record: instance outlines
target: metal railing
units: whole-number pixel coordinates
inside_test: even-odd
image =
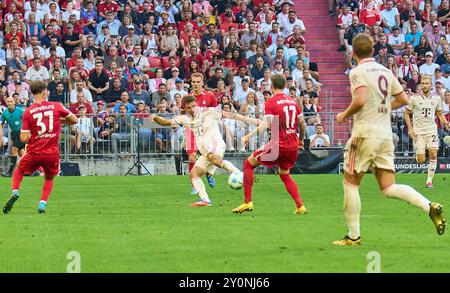
[[[71,126],[64,126],[61,132],[60,141],[60,149],[61,157],[65,162],[75,158],[115,158],[123,156],[135,156],[139,151],[142,156],[163,156],[177,154],[181,154],[186,144],[185,129],[181,127],[175,128],[161,126],[145,118],[139,118],[129,115],[122,117],[115,115],[109,115],[105,121],[98,120],[98,116],[92,116],[80,118],[78,124]],[[226,153],[250,152],[255,150],[268,141],[271,131],[267,131],[252,138],[246,148],[242,147],[241,140],[244,135],[253,130],[256,126],[229,119],[223,119],[220,123],[221,134],[226,144]],[[305,139],[309,139],[316,131],[317,122],[323,125],[324,133],[330,137],[330,147],[343,147],[348,140],[351,132],[351,121],[345,124],[337,124],[335,120],[337,113],[331,112],[321,112],[314,114],[305,114],[305,119],[307,126]],[[414,149],[413,142],[408,135],[402,112],[392,112],[391,126],[397,155],[408,156],[414,156]],[[1,150],[4,155],[11,154],[11,143],[8,127],[3,128],[3,144]],[[450,155],[449,148],[442,142],[443,138],[450,134],[445,130],[439,128],[438,133],[441,141],[440,156],[446,156]],[[173,118],[174,114],[164,114],[164,118]]]

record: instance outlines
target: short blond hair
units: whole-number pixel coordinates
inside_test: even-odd
[[[432,76],[427,74],[423,74],[421,77],[421,80],[429,80],[431,84],[432,82]]]
[[[352,41],[353,51],[355,55],[359,58],[367,58],[372,56],[373,54],[373,47],[374,45],[373,40],[368,34],[364,33],[359,33],[354,37]]]

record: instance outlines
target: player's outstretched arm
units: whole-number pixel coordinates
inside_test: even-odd
[[[363,86],[361,86],[354,91],[354,97],[351,103],[347,109],[343,112],[339,113],[336,117],[336,121],[339,123],[344,123],[346,119],[350,117],[361,110],[362,107],[366,104],[367,100],[367,87]]]
[[[72,113],[71,113],[65,118],[63,118],[63,123],[69,125],[73,125],[78,123],[78,118]]]
[[[162,117],[156,115],[152,115],[151,114],[150,119],[160,125],[165,126],[170,126],[177,125],[177,123],[172,119],[173,120],[166,119]]]
[[[251,123],[257,125],[258,125],[262,122],[259,119],[253,118],[248,117],[243,115],[232,112],[230,112],[222,111],[222,113],[223,117],[236,120],[238,121],[242,121],[247,123]]]
[[[243,146],[246,146],[250,138],[254,136],[258,133],[261,133],[267,129],[271,123],[271,117],[267,116],[265,116],[263,121],[260,122],[258,126],[254,130],[250,132],[246,135],[242,137],[241,142]]]

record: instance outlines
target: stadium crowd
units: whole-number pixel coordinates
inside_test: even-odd
[[[408,95],[421,94],[420,77],[427,74],[432,77],[433,94],[439,95],[443,102],[443,110],[448,120],[450,116],[449,110],[450,100],[450,54],[449,50],[450,34],[450,11],[449,0],[401,0],[397,1],[391,0],[339,0],[336,6],[336,11],[329,12],[338,15],[337,22],[341,45],[337,50],[345,51],[347,67],[346,74],[355,64],[351,57],[352,39],[356,34],[363,32],[371,35],[374,41],[374,57],[377,62],[390,69],[403,86]],[[404,123],[404,107],[392,113],[392,125],[395,136],[395,140],[399,142],[399,148],[408,152],[411,148],[407,129]],[[438,122],[439,134],[441,138],[448,134]]]
[[[264,111],[264,101],[271,96],[270,74],[283,73],[288,80],[285,93],[296,99],[302,107],[309,126],[308,135],[315,135],[315,125],[320,124],[319,111],[320,88],[318,67],[306,49],[305,26],[297,16],[291,0],[226,0],[222,1],[188,0],[58,0],[3,0],[0,9],[0,102],[4,110],[6,97],[14,97],[17,107],[27,107],[34,101],[29,91],[30,81],[48,81],[49,100],[61,102],[82,119],[72,131],[71,144],[76,151],[84,143],[110,139],[113,151],[117,151],[118,142],[130,139],[130,117],[144,118],[150,113],[179,114],[181,97],[191,91],[190,85],[192,75],[197,72],[204,76],[205,90],[213,92],[218,108],[257,117]],[[234,136],[228,150],[239,148],[237,142],[247,126],[224,119],[222,126],[224,137]],[[177,133],[166,129],[155,129],[148,135],[162,153],[169,149],[171,136]],[[95,128],[94,137],[89,137],[89,128]]]

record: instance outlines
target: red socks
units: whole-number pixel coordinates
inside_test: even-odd
[[[22,182],[24,175],[24,174],[18,166],[14,171],[13,173],[12,180],[12,190],[19,190],[21,182]]]
[[[245,159],[243,167],[244,177],[244,188],[245,202],[247,203],[251,201],[252,199],[252,188],[254,180],[254,171],[255,167],[251,165],[249,161]]]
[[[46,177],[43,186],[41,200],[42,201],[43,201],[47,202],[51,192],[53,188],[53,179],[48,179]]]
[[[303,204],[301,199],[300,196],[297,185],[296,184],[292,179],[290,176],[290,174],[281,174],[279,175],[284,184],[286,189],[293,199],[295,201],[297,208],[301,207]]]

